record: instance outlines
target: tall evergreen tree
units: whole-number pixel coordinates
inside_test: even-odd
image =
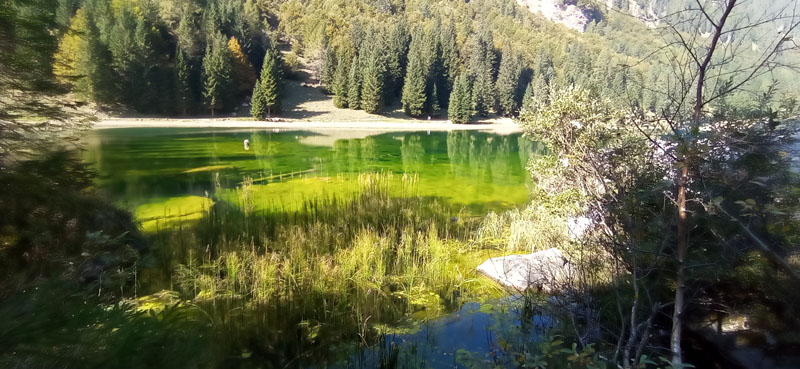
[[[341,52],[337,58],[337,64],[332,91],[334,95],[333,101],[335,106],[339,108],[348,108],[348,94],[349,90],[348,85],[348,79],[350,72],[350,67],[352,63],[352,57],[348,57],[346,53]]]
[[[490,32],[485,32],[481,36],[477,38],[476,43],[470,62],[471,73],[474,81],[472,88],[474,109],[476,114],[484,117],[488,115],[490,109],[494,104],[495,89],[494,78],[494,68],[495,58],[492,37]]]
[[[116,74],[117,89],[124,100],[140,110],[147,110],[158,105],[157,89],[150,89],[153,79],[151,73],[156,64],[154,60],[154,52],[150,41],[152,26],[147,19],[136,14],[137,10],[132,3],[122,3],[121,7],[116,10],[115,22],[108,37],[108,47],[112,56],[114,70]]]
[[[454,123],[464,123],[468,122],[472,114],[472,95],[470,89],[469,82],[466,73],[461,73],[455,80],[452,93],[450,94],[450,98],[448,110],[448,118]]]
[[[403,80],[406,70],[410,39],[408,28],[404,20],[394,23],[389,33],[386,57],[387,55],[387,95],[396,96],[402,93]]]
[[[191,66],[184,53],[179,47],[176,51],[175,64],[175,99],[178,111],[182,114],[187,114],[192,99],[191,82]]]
[[[372,30],[368,36],[367,41],[363,48],[364,63],[363,68],[363,74],[361,82],[361,108],[368,113],[376,113],[382,108],[385,91],[384,91],[386,76],[385,55],[384,51],[385,43],[376,30]]]
[[[425,111],[427,100],[426,89],[428,85],[428,77],[430,56],[426,54],[425,45],[425,36],[422,30],[417,30],[412,37],[408,58],[408,66],[406,72],[401,102],[406,113],[412,116],[421,116]]]
[[[522,112],[534,112],[535,103],[534,90],[534,81],[531,81],[527,86],[524,93],[522,98],[521,109]]]
[[[428,112],[431,116],[438,116],[441,111],[441,105],[439,102],[439,94],[437,90],[437,84],[433,82],[430,95],[428,99],[429,103]]]
[[[348,88],[347,99],[349,108],[354,109],[361,109],[361,81],[362,73],[360,73],[359,59],[358,56],[354,56],[351,63],[347,80]]]
[[[452,91],[458,69],[459,58],[456,40],[456,31],[452,20],[443,27],[439,33],[439,54],[441,69],[441,75],[439,87],[440,101],[446,104],[449,100],[449,95]]]
[[[189,11],[184,11],[182,15],[175,33],[177,43],[179,48],[190,57],[195,58],[199,58],[203,50],[198,40],[198,32],[196,24],[195,15]]]
[[[539,74],[534,81],[532,90],[534,109],[537,109],[548,104],[549,104],[550,92],[550,88],[546,80],[544,75]]]
[[[259,79],[256,84],[251,99],[251,115],[257,119],[262,119],[266,117],[280,112],[281,106],[282,85],[281,81],[282,75],[278,51],[274,49],[269,49],[265,55],[264,61]]]
[[[353,48],[345,42],[337,48],[336,57],[337,62],[332,89],[334,96],[333,102],[336,107],[341,108],[348,108],[348,103],[349,83],[350,70],[353,58],[356,54]]]
[[[540,48],[536,56],[535,61],[536,68],[534,73],[538,76],[541,76],[545,83],[548,84],[555,79],[555,70],[553,62],[549,52],[544,48]]]
[[[203,95],[205,103],[213,116],[216,112],[227,107],[232,88],[231,80],[232,74],[232,57],[226,43],[224,36],[217,32],[211,38],[208,43],[202,65],[203,73],[203,84],[204,90]]]
[[[322,64],[322,69],[320,77],[320,82],[324,87],[328,93],[332,93],[334,89],[334,84],[338,62],[337,61],[337,56],[334,47],[330,44],[328,44],[325,49]]]
[[[503,52],[497,79],[496,83],[497,99],[496,111],[500,114],[506,116],[512,116],[517,114],[519,109],[517,98],[517,88],[521,75],[521,63],[518,56],[514,54],[510,48],[506,47]]]

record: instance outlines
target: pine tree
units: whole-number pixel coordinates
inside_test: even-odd
[[[334,83],[332,89],[334,96],[333,100],[334,104],[337,108],[348,108],[348,94],[349,90],[348,85],[348,78],[350,71],[351,58],[346,57],[346,55],[343,51],[337,58],[337,65],[334,77]]]
[[[426,107],[427,99],[426,88],[428,84],[429,59],[425,52],[424,35],[422,30],[418,30],[412,37],[408,58],[408,62],[401,101],[406,113],[412,116],[422,116]]]
[[[108,37],[108,45],[112,58],[112,64],[116,77],[117,89],[125,102],[131,104],[141,111],[151,109],[158,104],[158,89],[151,88],[155,79],[151,73],[156,64],[154,58],[155,53],[151,46],[151,34],[153,27],[144,17],[137,16],[137,10],[132,3],[124,2],[115,13],[114,24]]]
[[[496,109],[499,114],[506,116],[512,116],[518,113],[519,107],[517,100],[517,88],[521,75],[521,70],[519,58],[512,53],[511,49],[507,47],[503,53],[496,84],[497,96],[497,102]]]
[[[359,65],[359,60],[358,56],[354,56],[351,63],[347,80],[348,88],[347,99],[349,108],[357,110],[361,108],[361,75]]]
[[[202,50],[199,46],[194,16],[190,11],[184,11],[175,33],[177,44],[180,49],[189,56],[193,58],[199,57]]]
[[[539,74],[535,80],[533,87],[533,94],[534,110],[547,105],[549,104],[550,92],[550,88],[546,80],[544,75]]]
[[[257,119],[262,119],[266,117],[280,112],[281,107],[280,103],[282,92],[281,80],[282,76],[281,68],[278,55],[279,51],[270,48],[266,53],[262,67],[261,74],[254,89],[251,99],[251,115]]]
[[[328,44],[326,47],[322,63],[322,70],[320,78],[320,82],[324,87],[328,93],[332,93],[336,74],[337,66],[337,56],[335,51],[332,45]]]
[[[545,48],[540,48],[537,55],[535,60],[536,68],[535,73],[537,76],[541,76],[545,83],[550,84],[555,78],[555,71],[551,56],[550,55]]]
[[[387,95],[396,96],[402,92],[403,80],[406,70],[410,39],[407,24],[403,21],[399,21],[393,25],[388,38],[387,53]]]
[[[97,102],[110,102],[118,100],[118,92],[115,88],[115,75],[112,70],[112,57],[110,52],[101,40],[102,36],[99,29],[92,22],[93,18],[90,18],[90,24],[87,36],[88,46],[88,52],[82,59],[83,69],[86,74],[86,82],[89,87],[91,97]]]
[[[472,115],[472,96],[466,73],[461,73],[455,80],[452,93],[450,94],[450,98],[448,112],[448,118],[454,123],[467,123]]]
[[[383,103],[385,79],[384,46],[383,40],[381,40],[376,31],[372,31],[368,37],[367,41],[364,48],[364,65],[361,88],[361,108],[368,113],[377,113],[381,108]]]
[[[218,111],[226,107],[232,88],[231,82],[232,70],[231,54],[227,47],[224,36],[217,32],[208,43],[202,65],[203,73],[203,84],[204,90],[203,95],[206,106],[210,109],[212,116]]]
[[[191,84],[190,80],[191,76],[191,66],[184,53],[179,47],[176,51],[175,64],[175,100],[177,104],[178,111],[182,114],[187,114],[191,99]]]
[[[521,108],[521,112],[534,112],[535,110],[534,83],[536,82],[531,81],[527,86],[523,95],[522,100]]]
[[[474,81],[472,86],[473,98],[473,106],[476,114],[484,117],[488,115],[490,108],[494,105],[495,89],[495,85],[493,79],[495,58],[491,33],[486,32],[476,40],[476,45],[471,60],[471,72]]]
[[[264,89],[261,82],[267,77],[265,75],[266,69],[262,68],[261,74],[254,87],[253,92],[251,96],[250,107],[250,113],[253,118],[257,120],[261,120],[265,118],[268,114],[268,109],[266,105],[266,100],[265,96]]]
[[[440,96],[444,98],[439,100],[446,103],[453,87],[458,69],[458,55],[456,39],[456,32],[452,20],[439,32],[439,46],[441,63],[442,71],[441,69],[443,83],[440,83]]]
[[[437,90],[437,84],[433,83],[432,86],[431,93],[429,99],[429,106],[428,113],[432,116],[438,116],[441,111],[441,106],[439,102],[439,94]]]
[[[239,96],[245,96],[252,91],[256,82],[256,77],[254,69],[252,65],[243,51],[238,41],[235,37],[231,37],[228,42],[227,46],[232,56],[232,68],[234,80],[234,85]]]

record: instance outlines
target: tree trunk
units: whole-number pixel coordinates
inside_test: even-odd
[[[688,247],[688,219],[686,209],[687,200],[686,195],[688,183],[688,162],[684,161],[679,177],[677,203],[678,207],[677,240],[677,246],[676,255],[678,263],[676,278],[676,285],[674,305],[672,320],[672,327],[670,347],[672,355],[672,366],[678,368],[682,366],[682,350],[681,345],[682,317],[685,305],[685,263]]]

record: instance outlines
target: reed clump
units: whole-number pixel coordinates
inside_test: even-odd
[[[217,201],[196,223],[160,230],[155,238],[158,258],[171,289],[180,291],[181,297],[206,308],[219,326],[230,326],[229,333],[245,341],[249,329],[275,329],[283,325],[293,330],[303,326],[304,340],[335,339],[345,336],[365,339],[378,337],[369,327],[396,323],[409,315],[436,316],[443,310],[457,306],[459,299],[469,294],[467,286],[475,277],[474,268],[463,266],[464,253],[471,252],[470,238],[477,228],[477,221],[461,214],[435,198],[424,198],[415,195],[416,177],[382,173],[362,175],[358,178],[359,190],[354,197],[322,196],[306,199],[298,210],[290,210],[278,203],[257,212],[247,193],[250,182],[241,189],[241,205]]]

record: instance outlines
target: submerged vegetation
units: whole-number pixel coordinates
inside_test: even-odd
[[[155,269],[145,271],[141,280],[147,285],[168,287],[180,292],[180,299],[189,299],[221,322],[219,329],[224,330],[231,349],[247,350],[257,356],[279,360],[302,356],[303,345],[323,346],[319,357],[330,357],[332,347],[344,342],[373,342],[381,331],[390,332],[402,328],[396,324],[410,316],[419,319],[432,318],[458,307],[463,302],[487,297],[494,290],[475,274],[476,256],[493,253],[471,239],[479,220],[453,212],[451,208],[437,200],[413,196],[416,177],[393,178],[392,174],[366,174],[359,177],[360,188],[354,196],[341,198],[334,196],[307,199],[299,210],[283,210],[277,207],[253,211],[246,184],[239,191],[241,203],[216,202],[199,221],[159,231],[154,241]],[[399,195],[390,196],[390,188],[398,180],[404,191]],[[299,332],[300,336],[291,339],[277,333],[284,329]],[[252,336],[259,331],[276,333],[260,337]],[[232,320],[232,314],[241,318]]]

